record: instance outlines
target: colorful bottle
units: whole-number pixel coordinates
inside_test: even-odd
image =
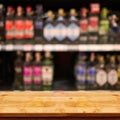
[[[95,54],[96,53],[91,53],[90,58],[90,60],[88,64],[87,71],[87,88],[88,90],[92,90],[96,89],[96,70],[97,72],[96,67]]]
[[[32,90],[33,74],[33,66],[31,61],[32,57],[30,52],[27,52],[25,55],[25,60],[23,68],[23,75],[24,73],[23,77],[24,85],[24,90]]]
[[[5,18],[4,17],[4,8],[3,4],[0,4],[0,43],[3,44],[5,40],[5,30],[4,27],[5,29],[4,22]]]
[[[25,43],[34,43],[34,25],[33,16],[33,12],[32,7],[28,6],[27,8],[26,6],[26,11],[25,24],[25,41],[26,39]]]
[[[15,74],[14,85],[14,89],[17,90],[23,90],[23,60],[22,56],[23,58],[23,53],[20,51],[18,51],[17,54],[17,59],[15,60],[14,69],[15,73],[14,76]]]
[[[75,9],[73,7],[70,11],[70,17],[68,22],[66,23],[68,23],[67,26],[67,39],[64,41],[68,44],[70,43],[73,44],[78,44],[79,43],[80,29],[78,20],[76,16],[77,16],[77,13]]]
[[[96,79],[97,89],[103,89],[101,90],[106,89],[107,89],[107,73],[105,63],[104,57],[103,56],[99,56],[99,61],[97,67]]]
[[[62,8],[58,10],[58,15],[55,25],[55,38],[57,43],[64,43],[67,37],[67,27],[65,18],[65,14],[64,9],[62,9]]]
[[[117,19],[119,18],[115,14],[113,14],[109,17],[109,20],[110,20],[110,33],[109,33],[109,42],[111,44],[117,43],[119,41],[119,36],[118,35],[119,35],[120,31],[119,25],[118,26]],[[118,36],[118,37],[117,36]]]
[[[36,52],[35,55],[35,60],[33,66],[33,89],[36,90],[42,90],[42,67],[41,54],[38,52]]]
[[[120,55],[118,55],[117,58],[118,62],[117,69],[118,79],[117,86],[117,90],[120,90]]]
[[[42,72],[42,76],[43,90],[51,90],[52,88],[53,79],[54,73],[54,65],[52,60],[52,56],[50,52],[46,51],[48,52],[45,52],[45,57],[43,61]]]
[[[98,3],[93,3],[91,4],[90,5],[90,10],[89,23],[88,28],[89,34],[88,41],[90,44],[94,44],[98,43],[98,38],[100,37],[98,37],[99,23],[99,16],[98,15],[100,11],[100,4]]]
[[[50,9],[47,13],[47,17],[48,17],[45,22],[44,27],[43,33],[45,41],[47,42],[45,43],[52,44],[50,43],[55,43],[55,30],[54,19],[55,15],[54,14]]]
[[[80,39],[79,37],[80,44],[86,44],[88,41],[88,21],[87,14],[87,10],[84,6],[82,9],[81,7],[80,13],[81,11],[80,25]]]
[[[18,6],[17,9],[17,11],[14,23],[15,29],[15,43],[24,43],[25,27],[25,22],[23,14],[23,8],[20,6]]]
[[[14,37],[15,37],[14,34],[15,36],[14,25],[14,12],[15,12],[13,7],[11,6],[10,5],[7,9],[7,12],[5,22],[5,35],[6,43],[13,43]]]
[[[44,43],[43,34],[43,20],[42,16],[43,12],[43,6],[41,5],[37,5],[36,8],[36,14],[34,22],[35,36],[35,43],[39,43],[40,45],[40,43]]]
[[[109,27],[109,21],[107,17],[108,12],[107,8],[102,8],[101,13],[101,18],[99,22],[99,43],[102,44],[107,44],[108,43],[108,39]]]
[[[111,56],[110,59],[110,61],[108,65],[107,66],[107,72],[108,76],[107,79],[108,77],[107,81],[109,85],[108,88],[112,90],[118,89],[117,88],[118,78],[117,67],[116,63],[115,56]]]
[[[76,86],[78,90],[85,90],[86,88],[86,77],[87,69],[87,65],[85,61],[86,57],[85,57],[84,53],[79,53],[77,62],[75,66],[75,74],[76,82]]]

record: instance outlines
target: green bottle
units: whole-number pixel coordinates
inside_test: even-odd
[[[52,90],[52,86],[54,71],[54,65],[52,60],[52,56],[51,52],[47,51],[45,53],[45,57],[43,61],[42,72],[42,76],[43,90]]]
[[[102,8],[101,13],[101,18],[99,24],[99,42],[100,44],[104,44],[108,43],[108,39],[109,27],[109,21],[107,17],[108,13],[108,12],[107,8]]]

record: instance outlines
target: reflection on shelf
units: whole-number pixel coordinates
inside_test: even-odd
[[[113,45],[115,44],[111,45],[106,44],[102,45],[82,45],[84,44],[80,45],[68,45],[56,44],[52,45],[52,44],[43,45],[39,44],[33,45],[29,44],[23,45],[17,45],[10,44],[6,45],[0,45],[0,51],[12,51],[16,50],[27,51],[120,51],[120,45]]]

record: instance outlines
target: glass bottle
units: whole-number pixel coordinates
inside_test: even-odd
[[[23,76],[24,86],[24,90],[32,90],[33,74],[33,67],[32,63],[31,59],[32,61],[32,56],[30,52],[26,52],[25,55],[25,60],[23,68]]]
[[[70,17],[67,23],[67,39],[65,41],[66,44],[71,44],[69,43],[74,44],[78,44],[79,43],[80,29],[78,20],[76,16],[77,16],[77,13],[75,9],[73,8],[71,9],[70,10]]]
[[[35,60],[33,64],[33,89],[36,90],[42,90],[42,67],[41,54],[38,52],[36,52],[35,55]]]
[[[54,20],[55,16],[53,12],[54,11],[49,10],[47,13],[47,18],[44,24],[44,27],[43,32],[44,38],[46,43],[49,44],[55,43],[55,29]]]
[[[96,87],[96,64],[95,57],[95,53],[91,53],[90,56],[90,61],[88,62],[87,71],[87,89],[90,90],[94,90]]]
[[[7,8],[7,12],[5,22],[5,35],[6,43],[13,43],[15,31],[14,30],[14,14],[15,12],[13,7],[12,6],[8,6]]]
[[[86,88],[86,79],[87,67],[86,60],[85,62],[86,57],[84,53],[79,53],[78,55],[78,59],[75,65],[75,74],[76,82],[76,86],[78,90],[85,90]]]
[[[25,23],[23,13],[23,8],[20,6],[17,7],[17,12],[15,18],[14,24],[15,28],[15,41],[16,45],[18,43],[24,43],[24,37],[25,33],[24,35],[25,31],[24,32],[25,28]]]
[[[117,86],[117,90],[120,90],[120,55],[118,55],[117,58],[118,63],[117,68],[118,79]]]
[[[101,13],[101,18],[99,22],[99,43],[102,44],[107,44],[108,43],[108,39],[109,27],[109,21],[107,17],[108,12],[107,8],[102,8]]]
[[[103,90],[107,89],[107,73],[105,63],[104,57],[101,55],[100,57],[99,55],[99,60],[97,65],[97,69],[96,78],[97,89],[103,89],[101,90],[105,89]]]
[[[52,60],[52,57],[51,52],[47,51],[45,53],[44,61],[43,59],[42,72],[42,76],[43,90],[52,90],[52,86],[54,74],[54,64]]]
[[[88,41],[90,44],[94,44],[98,43],[98,37],[99,23],[99,15],[98,15],[100,11],[100,4],[98,3],[93,3],[91,4],[90,5],[90,12],[89,21],[88,30],[89,32]]]
[[[35,37],[35,43],[41,44],[45,42],[43,38],[43,20],[42,16],[43,12],[43,6],[41,5],[37,5],[36,8],[36,15],[34,21]]]
[[[14,80],[14,89],[17,90],[23,90],[23,53],[21,51],[17,51],[17,59],[15,60],[14,67],[14,72],[15,70],[14,77],[15,75]]]
[[[67,37],[67,26],[65,18],[65,14],[64,9],[60,8],[58,11],[58,15],[57,19],[55,23],[55,35],[56,43],[65,43],[65,41]]]
[[[31,6],[27,6],[29,7],[26,7],[26,11],[25,24],[25,43],[34,43],[34,26],[33,15],[33,11]]]
[[[81,44],[86,44],[88,41],[88,21],[87,14],[87,10],[84,6],[82,9],[81,7],[80,13],[81,11],[80,25],[80,39],[79,37],[80,41],[79,39],[80,43]]]

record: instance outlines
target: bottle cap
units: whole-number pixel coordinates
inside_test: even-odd
[[[95,53],[91,53],[90,59],[93,61],[95,58]]]
[[[65,14],[64,9],[61,8],[58,10],[58,14],[61,16],[65,16]]]
[[[83,7],[80,9],[81,15],[82,17],[86,17],[87,16],[87,12],[88,12],[87,8]]]
[[[23,12],[23,10],[22,6],[18,6],[17,8],[17,12]]]
[[[32,8],[33,7],[30,6],[26,7],[26,11],[29,12],[33,11],[32,10]]]
[[[90,4],[90,12],[93,13],[99,13],[100,11],[100,4],[98,3],[94,3]]]
[[[54,19],[55,15],[54,15],[53,11],[49,10],[47,13],[47,16],[50,18]]]
[[[102,7],[101,13],[101,17],[106,18],[108,13],[108,9],[104,7],[103,9]]]
[[[12,12],[14,10],[12,6],[8,6],[7,10],[8,12]]]
[[[43,6],[41,5],[36,5],[36,13],[38,14],[42,14],[43,12]]]
[[[76,9],[72,8],[71,10],[70,8],[70,15],[75,16],[77,15]]]
[[[3,4],[0,4],[0,9],[3,9],[4,8]]]

